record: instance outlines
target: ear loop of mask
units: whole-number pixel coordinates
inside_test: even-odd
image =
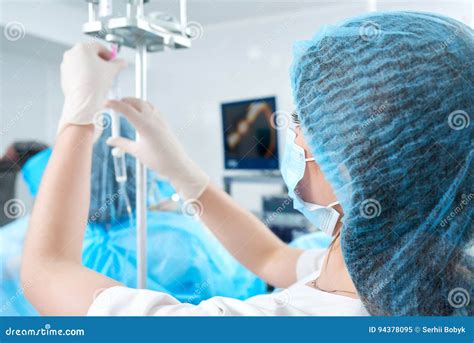
[[[290,127],[288,129],[292,130],[295,135],[295,141],[297,136],[296,131],[296,130],[299,126],[300,128],[300,124],[292,123],[294,124]],[[311,162],[315,161],[314,157],[309,157],[311,158],[305,158],[305,162]],[[301,147],[295,142],[293,143],[304,150],[305,149]],[[306,150],[305,153],[306,155]]]
[[[333,202],[327,205],[324,206],[327,208],[331,208],[336,205],[340,204],[340,202],[338,201],[334,201],[336,202]],[[305,162],[314,162],[315,160],[315,158],[313,157],[309,158],[305,158]]]

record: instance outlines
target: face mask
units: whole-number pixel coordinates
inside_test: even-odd
[[[306,164],[308,162],[314,161],[314,158],[305,158],[305,154],[304,149],[295,143],[296,133],[292,130],[288,128],[284,154],[281,169],[282,176],[289,190],[288,195],[293,201],[293,207],[304,215],[313,225],[327,234],[332,236],[340,214],[332,207],[338,203],[337,201],[326,206],[305,202],[296,193],[296,189],[297,185],[303,177],[305,172]]]

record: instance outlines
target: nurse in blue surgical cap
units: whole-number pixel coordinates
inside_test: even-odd
[[[329,249],[303,250],[287,246],[276,237],[254,216],[240,207],[226,194],[210,182],[208,176],[190,159],[157,110],[151,104],[132,98],[109,102],[106,106],[125,114],[141,135],[139,143],[120,137],[108,142],[136,157],[161,176],[168,178],[187,204],[198,209],[202,220],[229,251],[243,264],[270,284],[283,289],[277,293],[252,297],[244,301],[220,297],[212,298],[197,305],[182,303],[166,293],[128,288],[112,279],[91,272],[80,265],[77,246],[70,246],[56,266],[49,266],[43,259],[60,251],[67,238],[81,232],[80,222],[87,220],[87,207],[76,208],[77,199],[88,199],[88,190],[76,183],[67,195],[54,191],[70,180],[62,176],[64,168],[75,169],[78,179],[87,179],[94,127],[90,125],[95,108],[91,107],[89,116],[80,111],[81,122],[75,119],[76,107],[66,106],[62,130],[36,204],[25,249],[23,273],[25,283],[35,276],[34,267],[43,271],[36,287],[27,290],[27,296],[40,311],[48,314],[135,315],[474,315],[471,299],[474,287],[472,245],[474,132],[469,122],[474,110],[474,53],[473,30],[460,22],[433,14],[403,12],[373,13],[324,28],[311,40],[297,44],[291,76],[296,112],[293,125],[288,130],[282,173],[296,208],[318,227],[334,237]],[[68,102],[69,90],[82,87],[66,70],[96,67],[99,62],[109,71],[114,69],[103,47],[80,47],[64,59],[63,82],[73,84],[65,89],[66,105],[80,102]],[[67,155],[80,138],[83,144],[82,152],[71,161]],[[59,197],[63,211],[50,211]],[[103,73],[105,80],[99,87],[111,87],[106,78],[115,73]],[[72,224],[66,228],[61,225],[66,214]],[[89,94],[83,88],[77,94]]]

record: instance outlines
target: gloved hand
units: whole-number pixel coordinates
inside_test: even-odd
[[[65,99],[62,114],[58,128],[58,134],[68,124],[75,124],[80,125],[95,124],[96,129],[95,137],[99,137],[103,127],[98,116],[101,112],[105,98],[113,83],[115,77],[126,65],[125,61],[120,59],[116,59],[109,61],[112,57],[112,52],[108,50],[103,46],[97,43],[90,44],[77,44],[71,49],[64,54],[61,66],[61,84]]]
[[[134,98],[125,98],[120,101],[116,100],[109,100],[106,106],[119,113],[123,113],[129,120],[136,129],[139,134],[139,142],[120,137],[109,138],[106,143],[138,158],[141,162],[161,176],[167,178],[173,185],[181,197],[186,200],[195,200],[199,198],[209,183],[209,178],[187,155],[179,142],[169,128],[158,111],[150,103]]]

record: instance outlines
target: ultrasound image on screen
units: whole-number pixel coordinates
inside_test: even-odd
[[[222,110],[224,137],[225,165],[227,169],[278,169],[278,150],[277,133],[274,122],[275,102],[275,97],[222,104]]]

